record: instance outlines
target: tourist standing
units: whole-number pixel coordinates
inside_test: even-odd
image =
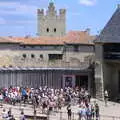
[[[68,120],[72,120],[71,119],[72,110],[71,112],[71,107],[70,103],[67,107]]]
[[[95,114],[95,106],[93,104],[91,107],[91,116],[93,120],[94,120]]]
[[[81,115],[81,120],[87,120],[87,110],[85,106],[86,105],[82,105],[82,108],[80,113]]]
[[[95,105],[95,110],[96,120],[99,120],[99,107],[97,103]]]
[[[86,110],[87,120],[91,120],[91,114],[92,116],[91,110],[92,109],[88,106],[87,105]]]
[[[82,106],[80,104],[78,113],[79,115],[79,120],[81,120],[81,114]]]
[[[105,106],[107,106],[108,98],[108,92],[109,91],[105,90],[104,94]]]

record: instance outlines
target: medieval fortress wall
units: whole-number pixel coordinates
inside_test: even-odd
[[[61,9],[59,10],[59,14],[57,14],[57,11],[55,9],[54,3],[50,3],[48,7],[48,11],[47,9],[46,13],[45,13],[44,9],[38,9],[37,14],[37,29],[38,33],[36,33],[40,36],[48,36],[57,37],[55,36],[59,37],[58,36],[60,37],[65,35],[66,33],[66,11],[65,9]]]

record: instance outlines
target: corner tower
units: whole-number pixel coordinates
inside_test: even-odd
[[[37,12],[37,32],[38,36],[48,36],[55,37],[59,36],[57,37],[64,36],[66,33],[66,9],[61,9],[59,10],[59,14],[57,14],[57,12],[55,8],[54,2],[52,1],[49,2],[48,11],[47,9],[46,14],[44,10],[45,9],[38,9]]]

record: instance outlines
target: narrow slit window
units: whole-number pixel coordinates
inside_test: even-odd
[[[54,28],[54,32],[56,32],[56,28]]]
[[[41,53],[40,58],[43,59],[43,55]]]
[[[49,32],[49,28],[47,28],[46,31]]]
[[[24,57],[22,58],[26,58],[26,54],[21,55]]]
[[[31,54],[31,58],[35,58],[35,55],[33,54]]]

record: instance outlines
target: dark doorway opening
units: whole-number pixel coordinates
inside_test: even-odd
[[[88,89],[88,76],[86,75],[77,75],[76,78],[76,82],[75,83],[76,87],[78,87]]]

